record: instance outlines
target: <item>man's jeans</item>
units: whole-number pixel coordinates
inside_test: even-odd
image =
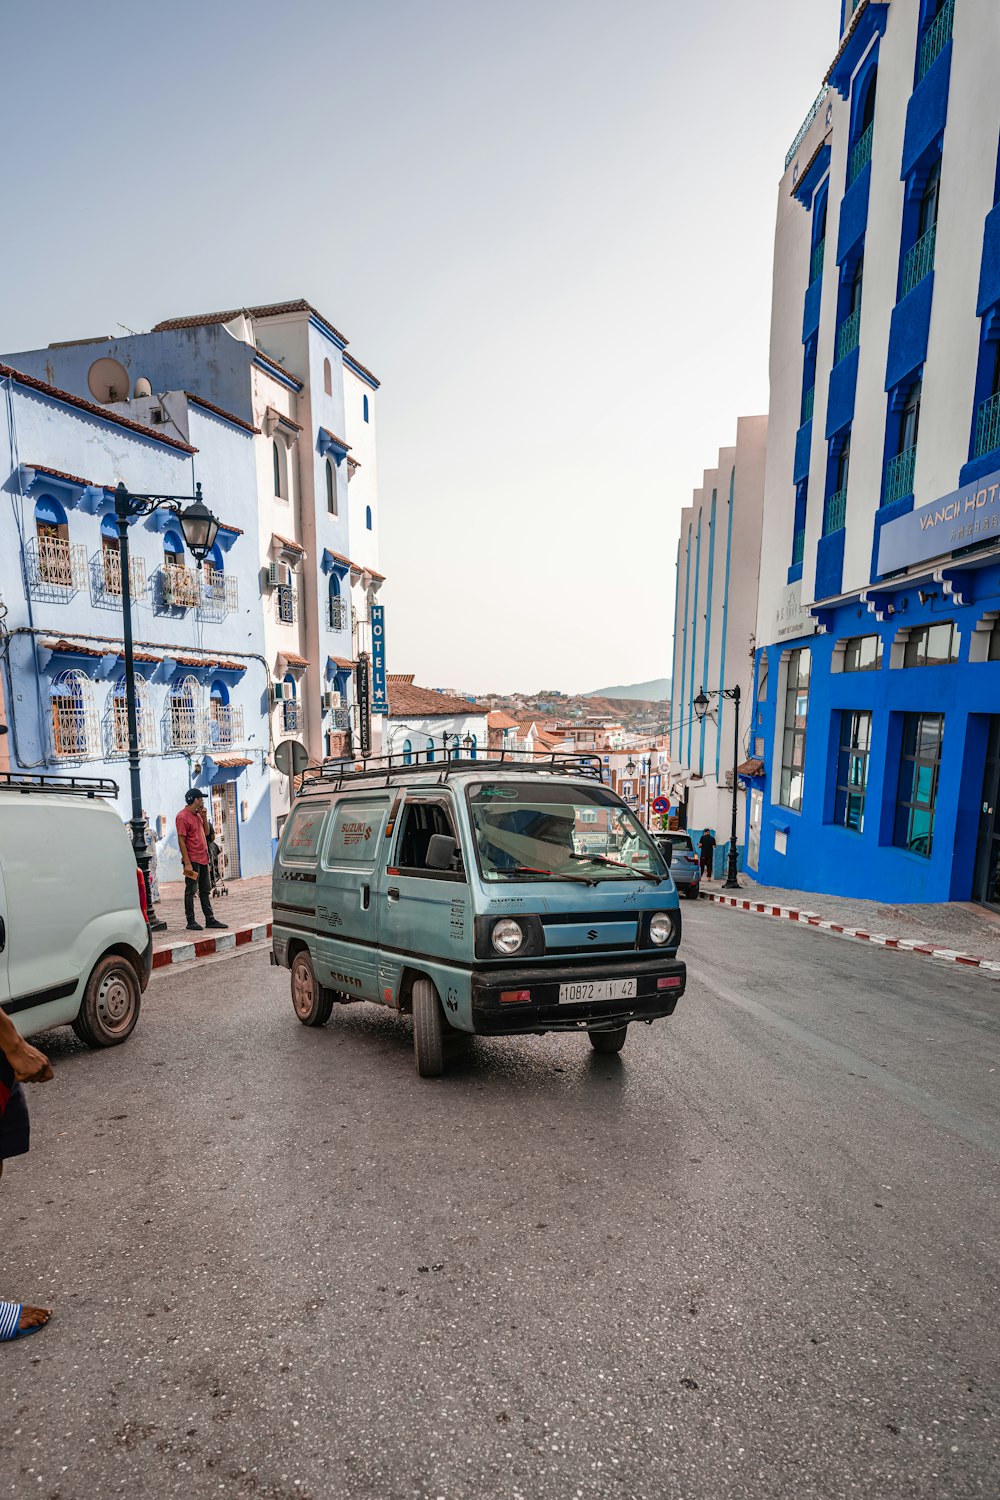
[[[203,915],[206,921],[213,919],[214,915],[210,902],[210,894],[211,884],[208,865],[192,863],[191,867],[195,871],[194,878],[185,876],[184,904],[186,921],[189,925],[195,923],[194,899],[197,890]]]

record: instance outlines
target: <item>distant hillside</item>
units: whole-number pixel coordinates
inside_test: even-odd
[[[626,700],[665,701],[669,699],[671,688],[670,680],[661,678],[625,686],[607,687],[582,695],[586,697]]]

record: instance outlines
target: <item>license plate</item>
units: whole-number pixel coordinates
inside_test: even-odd
[[[559,1003],[585,1003],[597,1001],[628,999],[635,998],[637,983],[636,978],[625,978],[614,980],[560,984]]]

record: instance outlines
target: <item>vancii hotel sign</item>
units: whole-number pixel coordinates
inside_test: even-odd
[[[922,506],[882,527],[879,541],[878,572],[882,575],[906,569],[914,564],[938,557],[985,539],[1000,540],[1000,470],[929,504]]]

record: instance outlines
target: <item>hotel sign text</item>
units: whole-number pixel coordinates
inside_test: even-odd
[[[882,527],[879,540],[878,571],[882,575],[899,571],[917,563],[942,556],[985,539],[1000,540],[1000,470],[930,504],[922,506]]]

